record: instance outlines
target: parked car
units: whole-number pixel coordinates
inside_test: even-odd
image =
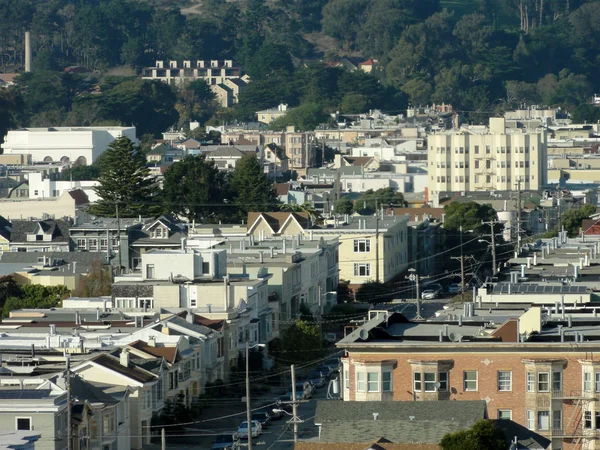
[[[437,294],[438,295],[436,291],[431,289],[426,289],[428,290],[424,290],[421,294],[421,298],[424,299],[433,299],[437,298]]]
[[[322,364],[317,366],[312,370],[315,371],[319,371],[327,378],[329,378],[331,375],[331,368]]]
[[[461,292],[461,285],[457,283],[453,283],[448,286],[448,293],[453,294],[457,294]]]
[[[302,400],[308,399],[312,398],[312,388],[309,382],[306,381],[302,382],[297,382],[295,386],[296,392],[296,398]],[[291,388],[287,395],[291,398],[292,394]]]
[[[309,381],[317,388],[321,388],[325,385],[326,379],[325,375],[319,370],[312,370],[308,376]]]
[[[240,448],[239,441],[239,437],[237,433],[232,434],[224,434],[216,436],[215,440],[214,440],[212,445],[211,450],[237,450]]]
[[[443,288],[441,284],[439,283],[428,283],[430,284],[426,284],[424,287],[425,290],[432,290],[436,292],[436,294],[440,295],[443,291]]]
[[[260,422],[255,420],[251,420],[250,431],[252,437],[258,437],[262,432],[262,426]],[[242,439],[248,439],[249,429],[247,421],[243,421],[238,428],[237,432],[241,440]]]
[[[333,357],[328,359],[322,364],[325,366],[329,368],[330,370],[330,374],[332,374],[338,371],[340,366],[341,362],[339,357]]]
[[[268,427],[271,423],[271,419],[270,415],[266,412],[256,412],[251,414],[251,420],[253,421],[257,420],[256,421],[260,422],[261,425],[263,429]]]
[[[284,402],[291,402],[292,400],[291,396],[290,395],[287,395],[283,396],[277,397],[275,401],[277,405],[275,409],[281,409],[287,412],[291,412],[293,409],[292,405],[288,403],[281,403]]]

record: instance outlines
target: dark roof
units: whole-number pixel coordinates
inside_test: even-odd
[[[93,384],[85,380],[78,376],[71,377],[71,386],[72,396],[76,397],[80,402],[86,400],[91,403],[103,403],[107,405],[111,405],[119,402],[113,397],[107,394],[101,389],[97,387]],[[66,384],[62,373],[61,375],[49,379],[61,388],[66,389]]]
[[[0,399],[11,400],[41,399],[50,397],[52,391],[49,389],[0,389]]]
[[[363,442],[384,436],[392,442],[403,443],[439,443],[445,434],[467,429],[477,421],[486,418],[486,401],[435,401],[419,402],[397,401],[384,402],[380,401],[346,402],[318,401],[316,410],[315,423],[322,425],[321,434],[321,442]],[[376,413],[378,420],[373,420]]]
[[[69,242],[69,227],[72,225],[68,222],[63,220],[46,219],[48,220],[35,221],[21,220],[12,220],[12,231],[10,237],[11,242],[27,242],[27,235],[33,234],[38,226],[39,225],[44,235],[52,235],[52,242]]]
[[[224,319],[209,319],[205,317],[196,314],[194,319],[195,323],[206,327],[216,331],[222,331],[225,321]]]
[[[183,227],[181,227],[178,221],[173,216],[165,214],[154,220],[147,222],[141,230],[133,230],[130,243],[138,245],[149,245],[160,246],[166,244],[176,245],[181,245],[181,239],[187,236],[187,230]],[[152,238],[150,232],[153,226],[157,221],[168,228],[169,232],[169,236],[165,238]]]
[[[57,260],[58,264],[70,264],[76,261],[77,265],[77,270],[87,268],[97,261],[103,262],[106,255],[106,252],[5,252],[0,255],[0,263],[18,263],[31,265],[39,263],[37,259],[45,256],[51,259]]]
[[[134,364],[141,368],[150,372],[159,375],[160,371],[163,364],[163,358],[155,358],[149,359],[130,357],[130,361]]]
[[[0,216],[0,236],[1,236],[8,240],[10,239],[11,231],[11,223],[6,219],[2,216]]]
[[[288,219],[290,215],[293,215],[303,229],[309,229],[309,217],[308,213],[302,212],[270,212],[266,213],[256,212],[248,212],[248,228],[251,228],[259,218],[261,216],[266,220],[273,230],[274,232],[278,232],[283,225]]]
[[[85,205],[89,203],[89,199],[87,194],[81,189],[74,189],[68,192],[68,193],[75,201],[75,205],[78,206]]]
[[[149,382],[155,380],[155,376],[152,374],[135,366],[131,361],[128,367],[123,366],[118,359],[105,354],[101,354],[91,359],[95,363],[113,371],[119,373],[136,381],[143,383]]]
[[[167,347],[165,346],[150,346],[147,342],[140,340],[136,340],[128,345],[149,355],[156,357],[161,357],[170,363],[175,363],[178,354],[176,346]]]
[[[517,447],[511,447],[511,450],[544,450],[549,449],[552,441],[511,420],[494,420],[496,427],[504,432],[507,446],[511,444],[516,436],[517,442]]]
[[[369,443],[350,443],[346,442],[342,443],[322,442],[299,442],[294,445],[294,450],[438,450],[440,447],[436,444],[420,444],[392,443],[383,438],[379,438]]]

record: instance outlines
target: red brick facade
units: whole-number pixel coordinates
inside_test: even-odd
[[[600,448],[600,441],[594,440],[597,435],[600,439],[600,402],[598,406],[599,415],[596,421],[596,399],[600,396],[600,358],[596,360],[590,344],[573,348],[577,345],[524,345],[516,343],[512,345],[474,345],[470,344],[430,346],[423,348],[413,347],[404,352],[379,350],[376,343],[370,351],[349,351],[349,356],[343,358],[342,391],[345,400],[396,400],[400,401],[421,400],[486,400],[489,418],[498,419],[498,410],[510,410],[513,421],[529,428],[533,422],[535,431],[549,438],[554,434],[553,449]],[[376,386],[375,379],[382,380],[382,371],[392,371],[392,392],[370,392],[367,383],[368,374],[361,376],[362,392],[357,392],[357,371],[376,373],[378,369],[380,375],[372,375],[372,387]],[[421,378],[421,392],[415,392],[413,372],[443,372],[448,372],[446,388],[443,376],[436,376],[436,382],[443,382],[432,392],[425,392],[424,382]],[[465,371],[477,371],[477,386],[475,390],[465,390]],[[499,371],[505,380],[510,376],[510,382],[503,382],[503,390],[510,384],[510,390],[505,391],[499,390]],[[583,435],[593,436],[583,448],[579,437]],[[588,410],[592,421],[585,427],[584,409]],[[588,382],[584,391],[583,371],[590,373]],[[531,379],[528,392],[526,378],[529,371]],[[380,381],[379,391],[386,389]],[[439,387],[443,392],[434,392]],[[528,410],[530,417],[529,424],[527,418]],[[345,386],[349,377],[349,386]],[[557,411],[561,414],[560,420]]]

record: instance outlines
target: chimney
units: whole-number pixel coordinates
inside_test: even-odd
[[[99,321],[100,319],[100,312],[99,308],[96,308],[96,320]]]
[[[120,364],[125,367],[129,367],[129,349],[126,348],[122,350],[120,354]]]
[[[186,322],[190,324],[193,324],[194,322],[194,316],[192,312],[188,309],[186,317]]]
[[[443,330],[439,330],[439,342],[443,342],[443,332],[444,334]]]
[[[187,239],[184,237],[182,237],[181,240],[181,251],[186,252],[186,245]]]
[[[572,317],[570,314],[567,318],[567,324],[568,328],[572,328]]]
[[[534,252],[533,257],[533,266],[537,266],[537,252]]]
[[[531,269],[532,259],[531,257],[527,257],[527,269]]]
[[[31,72],[32,57],[31,56],[31,44],[30,31],[26,31],[25,34],[25,72]]]
[[[578,265],[574,264],[573,267],[574,272],[573,274],[575,279],[577,279],[579,275],[578,271],[579,267]]]
[[[78,311],[76,311],[75,314],[75,324],[78,325],[80,324],[80,316]]]
[[[587,268],[588,267],[590,266],[589,255],[587,251],[584,255],[584,264]]]
[[[264,256],[262,251],[260,251],[259,254],[259,260],[261,264],[264,263]]]
[[[56,334],[56,325],[54,324],[50,324],[50,336],[55,336]]]
[[[373,420],[374,420],[376,421],[378,417],[379,413],[375,413],[377,412],[373,413]]]
[[[463,316],[461,315],[459,315],[458,320],[458,326],[461,327],[462,327],[462,322]]]
[[[150,347],[156,347],[156,337],[154,336],[150,336],[147,342]]]
[[[521,267],[521,278],[525,278],[525,271],[526,265],[522,264]]]
[[[77,262],[75,260],[73,263],[73,273],[76,273],[76,266]]]

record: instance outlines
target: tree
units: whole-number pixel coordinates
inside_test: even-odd
[[[373,280],[369,280],[361,285],[356,292],[356,301],[362,303],[370,303],[374,304],[390,302],[394,299],[396,293],[393,287],[384,283]]]
[[[247,219],[247,213],[251,211],[259,211],[264,212],[273,211],[277,209],[278,200],[273,186],[263,171],[260,163],[257,157],[253,155],[244,155],[237,163],[235,168],[231,176],[229,185],[233,199],[233,203],[237,206],[236,212],[231,215],[241,220]]]
[[[579,124],[584,123],[597,123],[600,119],[600,108],[593,105],[587,104],[581,104],[573,109],[571,116],[572,121]]]
[[[106,296],[111,294],[111,287],[112,281],[111,266],[105,265],[100,261],[97,260],[93,262],[89,271],[86,275],[80,282],[77,288],[73,291],[73,295],[77,297],[93,297]]]
[[[354,206],[354,202],[353,202],[347,198],[342,198],[338,200],[337,200],[334,206],[334,213],[342,215],[346,214],[350,214],[353,212]]]
[[[394,192],[393,188],[382,188],[375,191],[369,188],[355,203],[355,210],[362,215],[370,215],[375,213],[379,209],[391,206],[399,206],[403,207],[405,205],[403,194],[399,192]]]
[[[226,190],[224,175],[217,168],[212,160],[207,160],[205,155],[194,156],[188,155],[168,168],[164,176],[163,189],[162,194],[166,211],[184,217],[189,221],[209,222],[217,220],[223,212],[221,207],[215,206],[225,201],[224,195]]]
[[[63,285],[52,286],[36,285],[24,285],[16,292],[12,292],[14,295],[7,298],[4,303],[2,310],[2,318],[9,317],[11,311],[19,309],[28,308],[32,309],[39,308],[51,308],[60,306],[62,299],[66,297],[69,293],[69,289]]]
[[[100,198],[91,208],[93,214],[110,217],[115,217],[117,204],[119,205],[119,217],[134,217],[147,214],[158,209],[157,205],[152,205],[156,200],[158,189],[154,180],[145,164],[145,158],[141,151],[126,137],[121,137],[111,143],[101,158],[100,175],[98,179],[99,183],[94,189]]]
[[[290,212],[300,212],[308,214],[313,224],[317,224],[322,220],[321,213],[316,210],[313,203],[307,201],[300,205],[296,204],[297,203],[282,204],[279,206],[280,210]]]
[[[60,179],[64,181],[83,181],[96,180],[100,175],[100,168],[99,159],[93,163],[89,165],[75,165],[70,167],[63,170],[60,175]]]
[[[448,231],[458,232],[462,225],[463,233],[472,230],[475,235],[480,234],[489,233],[489,225],[482,225],[482,221],[487,221],[496,220],[497,214],[490,204],[485,204],[482,205],[472,201],[467,203],[457,202],[453,202],[444,207],[445,214],[444,225],[444,229]]]
[[[283,130],[288,126],[294,126],[297,130],[304,131],[309,131],[313,130],[323,123],[327,122],[329,117],[324,111],[322,105],[315,103],[305,103],[290,110],[282,117],[275,120],[270,124],[270,128],[274,130]]]
[[[441,450],[478,450],[482,449],[491,450],[505,450],[507,446],[505,435],[500,429],[496,427],[493,421],[487,420],[480,420],[475,423],[471,429],[445,434],[440,443]]]
[[[281,344],[281,355],[277,355],[277,357],[296,364],[314,360],[324,356],[325,351],[319,331],[318,326],[302,320],[298,320],[283,333]]]
[[[349,93],[343,96],[340,108],[342,113],[349,114],[357,114],[366,112],[368,109],[369,101],[365,95],[357,93]]]
[[[561,223],[565,230],[568,232],[569,236],[573,237],[578,235],[584,219],[588,219],[591,215],[595,214],[597,209],[595,205],[590,204],[586,204],[579,208],[573,208],[565,212],[562,216]]]

